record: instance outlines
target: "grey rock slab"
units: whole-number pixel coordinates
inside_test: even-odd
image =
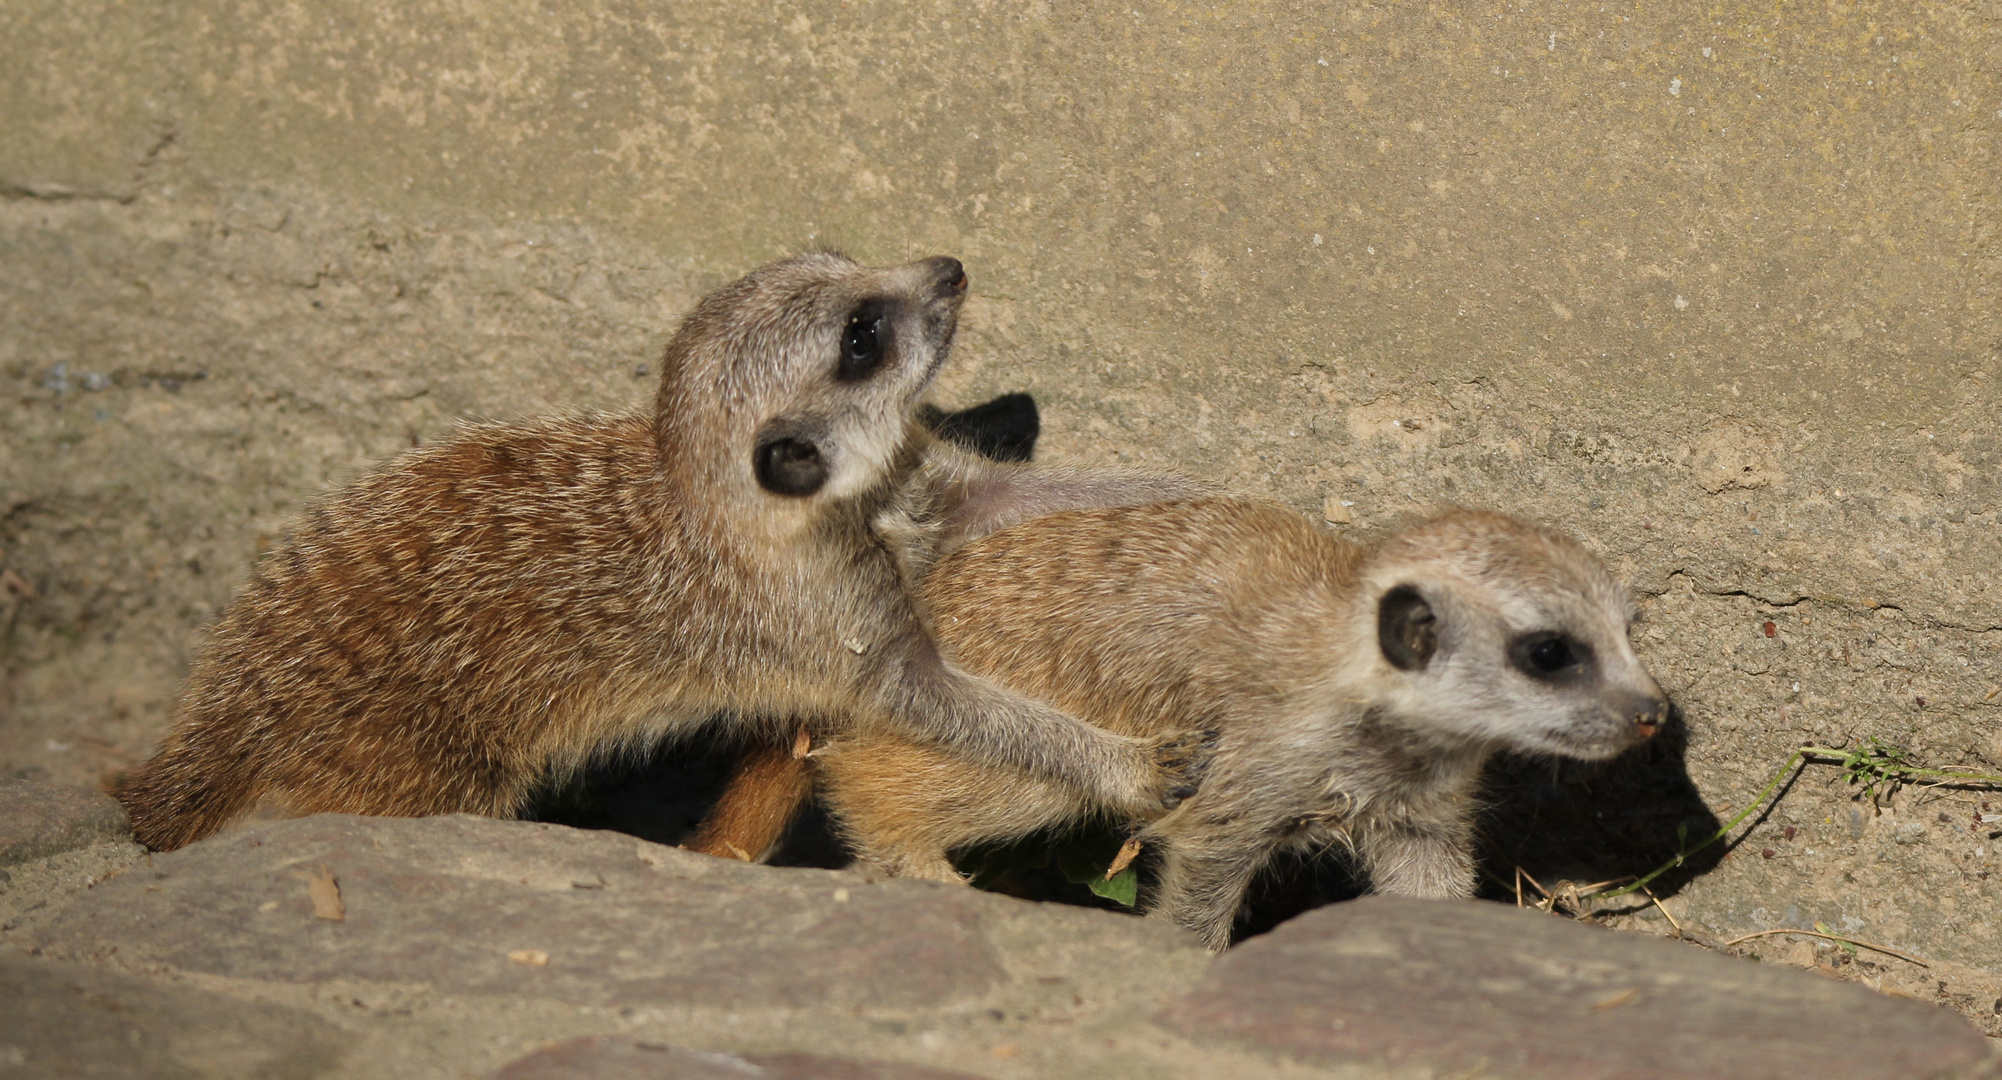
[[[971,1074],[886,1061],[843,1059],[804,1054],[739,1055],[681,1049],[628,1036],[601,1036],[578,1039],[533,1053],[498,1070],[492,1080],[754,1080],[974,1080]]]
[[[0,866],[15,864],[108,841],[130,838],[130,827],[124,810],[112,797],[94,792],[20,779],[0,778]]]
[[[1159,980],[1161,955],[1181,952],[1191,982],[1201,955],[1181,932],[1114,914],[1044,907],[965,889],[902,881],[873,882],[846,872],[766,868],[700,856],[618,834],[460,816],[413,820],[326,816],[255,825],[162,855],[96,888],[29,933],[33,944],[56,956],[117,957],[118,962],[299,985],[337,979],[428,985],[438,993],[529,997],[587,1006],[671,1004],[711,1008],[951,1009],[997,993],[1054,995],[1039,981],[1080,971],[1117,981],[1131,962]],[[308,880],[324,872],[337,881],[343,919],[317,918]],[[1054,928],[1055,945],[1023,945],[1025,917]]]
[[[1193,1038],[1255,1045],[1282,1057],[1327,1062],[1368,1061],[1483,1076],[1608,1080],[1742,1080],[1910,1078],[1964,1075],[1989,1057],[1987,1042],[1960,1017],[1931,1005],[1877,995],[1859,987],[1794,970],[1763,966],[1661,939],[1607,931],[1497,904],[1370,897],[1313,911],[1222,956],[1196,989],[1169,1007],[1159,1019]]]
[[[290,1080],[324,1076],[337,1070],[345,1052],[341,1030],[309,1013],[270,1004],[245,1002],[198,989],[146,981],[104,970],[65,964],[0,950],[0,1077],[93,1080],[131,1077],[149,1080],[173,1080],[228,1076]]]

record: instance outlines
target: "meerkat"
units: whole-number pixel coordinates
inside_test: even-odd
[[[1016,770],[974,766],[881,731],[836,738],[812,752],[821,798],[860,857],[891,874],[958,882],[950,851],[1098,818],[1143,825],[1138,835],[1161,856],[1149,911],[1193,930],[1213,949],[1225,948],[1249,882],[1278,851],[1341,845],[1353,851],[1377,892],[1426,897],[1467,897],[1473,888],[1472,825],[1482,764],[1499,748],[1583,760],[1607,758],[1651,736],[1665,720],[1669,704],[1630,646],[1631,600],[1602,564],[1570,537],[1496,514],[1454,509],[1364,547],[1350,544],[1279,506],[1231,498],[1055,514],[970,542],[939,561],[921,591],[940,644],[955,662],[1131,738],[1200,729],[1217,733],[1200,792],[1166,814],[1134,816]],[[768,778],[748,777],[722,803],[722,816],[748,829],[747,808],[800,796]]]
[[[686,734],[721,712],[738,728],[758,731],[803,719],[818,732],[883,726],[948,753],[1078,787],[1131,813],[1155,812],[1188,793],[1186,745],[1114,734],[959,670],[940,656],[909,593],[897,549],[943,550],[1047,502],[1020,466],[992,465],[927,437],[916,422],[920,397],[947,356],[968,282],[959,261],[943,257],[873,269],[832,253],[810,253],[764,266],[700,301],[668,342],[652,414],[480,425],[399,457],[319,502],[261,564],[199,650],[162,749],[114,785],[142,844],[168,850],[202,838],[244,813],[516,814],[536,787],[607,750]],[[884,540],[872,524],[887,500],[916,484],[925,491],[936,541]],[[1054,489],[1083,505],[1124,497],[1118,484],[1053,475]]]

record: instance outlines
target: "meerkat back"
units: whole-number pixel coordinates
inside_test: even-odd
[[[1118,732],[1134,735],[1201,737],[1225,732],[1218,754],[1230,751],[1227,730],[1241,719],[1284,715],[1312,707],[1312,689],[1328,680],[1324,641],[1354,583],[1357,550],[1280,506],[1229,497],[1048,514],[968,544],[940,561],[922,585],[935,633],[954,662]],[[873,729],[831,742],[813,754],[823,796],[858,855],[893,874],[959,881],[946,855],[953,848],[1111,816],[1085,792],[1011,771],[972,768],[888,732]],[[1208,765],[1202,788],[1213,785],[1221,757]],[[1191,806],[1214,799],[1199,792]]]

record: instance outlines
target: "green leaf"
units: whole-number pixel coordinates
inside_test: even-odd
[[[1086,885],[1092,893],[1130,908],[1137,904],[1137,867],[1130,866],[1108,880],[1105,875],[1117,854],[1122,841],[1121,835],[1106,832],[1086,834],[1076,837],[1056,851],[1057,866],[1069,881]]]
[[[1087,883],[1092,892],[1101,897],[1112,900],[1126,907],[1131,908],[1137,905],[1137,887],[1138,877],[1136,867],[1129,866],[1108,881],[1104,878],[1102,872]]]

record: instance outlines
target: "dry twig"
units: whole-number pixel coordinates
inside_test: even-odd
[[[1720,947],[1730,947],[1751,939],[1780,934],[1794,934],[1825,939],[1889,955],[1923,967],[1931,966],[1925,961],[1894,949],[1860,940],[1818,931],[1797,929],[1774,929],[1755,932],[1721,942]]]

